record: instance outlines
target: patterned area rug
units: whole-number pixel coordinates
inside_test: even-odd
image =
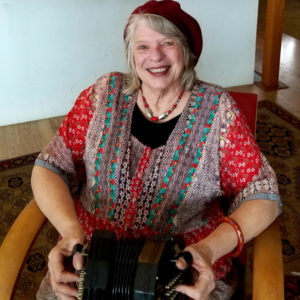
[[[32,198],[33,197],[30,183],[30,179],[34,161],[37,154],[27,155],[19,158],[0,162],[0,242],[1,244],[9,228],[19,213]],[[32,248],[28,254],[22,270],[20,274],[18,282],[15,288],[14,299],[16,300],[35,299],[35,295],[40,283],[46,272],[47,268],[47,257],[50,250],[55,244],[58,238],[58,235],[55,229],[48,223],[46,223],[36,240]]]
[[[276,172],[280,190],[280,195],[283,202],[283,213],[279,218],[279,222],[281,226],[282,238],[282,242],[286,275],[292,275],[294,271],[300,273],[300,193],[299,189],[300,183],[300,121],[268,101],[259,102],[259,109],[257,127],[257,134],[256,139],[261,149],[267,157],[270,163]]]
[[[300,121],[277,106],[268,101],[260,101],[259,105],[257,127],[257,141],[273,167],[277,174],[284,211],[279,219],[281,227],[285,272],[286,299],[296,299],[300,292],[300,200],[300,193],[298,188],[300,184]],[[30,176],[34,160],[37,154],[33,154],[11,160],[0,162],[0,243],[16,217],[24,206],[33,198],[30,186]],[[54,228],[48,222],[41,232],[26,259],[15,290],[14,300],[33,299],[40,282],[46,271],[47,255],[57,240],[58,236]],[[249,266],[251,270],[251,250],[250,252]],[[250,287],[251,294],[251,284],[247,283]],[[249,293],[246,298],[251,297]]]

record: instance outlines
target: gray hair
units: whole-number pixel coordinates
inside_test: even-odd
[[[194,67],[195,57],[189,48],[188,43],[186,38],[176,26],[172,23],[166,19],[160,16],[151,14],[135,14],[130,17],[126,30],[125,45],[126,57],[129,70],[128,77],[128,83],[124,93],[131,93],[140,88],[141,83],[136,71],[134,59],[134,36],[136,29],[140,23],[144,22],[148,26],[154,30],[162,34],[175,39],[182,48],[183,52],[184,62],[184,68],[181,80],[182,85],[185,90],[191,90],[193,87],[197,78],[196,73]]]

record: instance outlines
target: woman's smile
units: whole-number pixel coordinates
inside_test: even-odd
[[[153,75],[154,76],[158,76],[165,75],[168,71],[170,67],[161,67],[157,68],[150,68],[148,69],[149,73]]]

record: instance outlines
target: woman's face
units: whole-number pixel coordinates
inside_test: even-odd
[[[136,71],[143,84],[143,86],[156,91],[166,92],[169,90],[173,89],[177,90],[181,83],[180,79],[184,68],[183,50],[176,40],[168,37],[152,29],[148,26],[142,23],[136,28],[134,39],[134,58]]]

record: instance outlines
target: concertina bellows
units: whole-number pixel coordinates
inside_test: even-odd
[[[180,283],[189,284],[191,281],[191,276],[190,267],[192,263],[192,255],[188,252],[181,252],[178,244],[172,240],[162,242],[139,239],[117,239],[115,234],[111,232],[95,230],[89,243],[84,246],[76,245],[74,248],[73,254],[78,250],[84,257],[84,266],[80,272],[80,279],[78,285],[78,299],[83,300],[178,300],[188,299],[184,295],[175,291],[175,286]],[[181,256],[185,259],[187,267],[183,270],[179,270],[176,266],[176,260]]]

